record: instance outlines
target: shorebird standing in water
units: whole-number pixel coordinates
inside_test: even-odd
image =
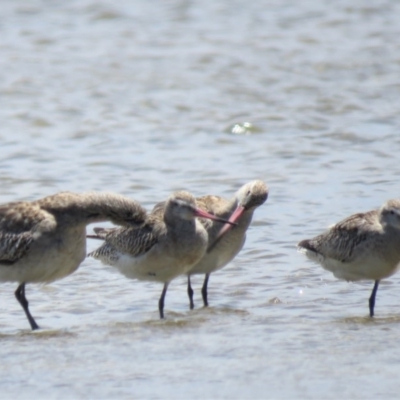
[[[228,200],[217,196],[208,195],[195,199],[198,207],[208,212],[221,218],[229,219],[230,222],[237,225],[227,224],[221,228],[220,224],[207,220],[201,220],[208,234],[208,248],[204,256],[188,271],[188,285],[187,289],[190,302],[190,308],[194,309],[193,295],[193,291],[190,280],[190,276],[196,274],[206,274],[202,288],[202,295],[204,306],[208,306],[208,299],[207,288],[210,274],[222,268],[230,262],[241,251],[246,239],[246,232],[252,220],[253,214],[256,208],[263,204],[267,200],[268,194],[268,190],[267,185],[262,181],[256,180],[243,185],[236,193],[232,199]]]
[[[400,261],[400,199],[388,200],[379,210],[355,214],[334,225],[324,233],[311,239],[302,241],[298,244],[299,250],[311,259],[321,264],[323,268],[333,273],[335,277],[347,281],[370,280],[375,281],[369,301],[370,316],[373,318],[376,293],[381,279],[387,278],[396,272]]]
[[[12,202],[0,206],[0,281],[7,282],[18,282],[19,286],[15,292],[15,296],[23,309],[33,330],[39,328],[29,311],[28,304],[25,294],[25,284],[30,283],[48,283],[62,278],[74,272],[86,256],[86,225],[95,222],[110,221],[120,225],[141,226],[146,218],[146,211],[136,202],[125,197],[110,193],[88,193],[78,194],[67,192],[62,192],[33,202]]]
[[[150,215],[142,228],[138,229],[122,228],[112,229],[94,228],[96,235],[87,235],[91,238],[103,239],[105,243],[89,255],[100,260],[104,263],[118,268],[120,272],[128,278],[142,280],[162,282],[164,286],[159,302],[159,308],[160,318],[164,318],[164,301],[168,286],[171,280],[182,274],[186,273],[203,255],[206,250],[208,241],[207,233],[203,226],[195,217],[206,218],[227,223],[227,221],[207,213],[197,208],[194,197],[189,192],[181,191],[175,193],[159,208],[159,212]]]

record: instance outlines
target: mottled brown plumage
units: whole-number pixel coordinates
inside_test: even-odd
[[[106,240],[104,244],[96,250],[88,255],[94,258],[101,259],[104,263],[112,265],[119,260],[120,255],[125,254],[134,257],[144,254],[152,248],[158,242],[157,233],[157,222],[160,223],[156,218],[149,216],[144,226],[140,229],[122,228],[112,228],[108,229],[102,228],[94,228],[95,235],[88,235],[89,238],[101,239]]]
[[[247,183],[240,188],[230,200],[225,199],[221,197],[212,195],[207,195],[196,199],[197,206],[216,216],[227,219],[237,225],[225,225],[222,229],[220,225],[208,220],[200,219],[208,233],[208,250],[198,262],[192,267],[188,273],[188,294],[190,302],[190,308],[194,308],[193,296],[193,292],[190,281],[190,276],[196,274],[205,274],[205,277],[202,289],[203,305],[208,307],[208,297],[207,290],[209,278],[211,273],[223,268],[241,251],[246,239],[246,232],[251,223],[254,211],[268,199],[268,187],[263,181],[255,180]]]
[[[15,293],[17,298],[24,310],[32,328],[37,329],[37,325],[30,313],[25,295],[25,284],[34,282],[45,283],[60,279],[74,272],[86,256],[86,226],[91,223],[109,220],[118,224],[134,226],[141,226],[146,218],[146,211],[136,202],[120,195],[109,193],[87,193],[79,194],[68,192],[62,192],[36,201],[28,202],[12,202],[0,206],[0,281],[10,281],[19,283],[19,287]]]
[[[127,229],[123,228],[107,230],[95,230],[97,238],[105,240],[103,245],[89,255],[119,269],[122,274],[129,278],[134,279],[156,281],[164,283],[164,288],[159,303],[160,318],[163,318],[164,299],[170,281],[178,276],[187,272],[193,264],[197,262],[205,252],[207,245],[207,234],[201,223],[194,218],[198,216],[215,219],[219,218],[207,214],[196,208],[194,196],[187,192],[175,192],[163,205],[158,208],[158,212],[149,216],[144,226],[139,229]]]
[[[193,295],[193,291],[190,280],[190,275],[197,274],[206,274],[202,288],[202,294],[204,306],[208,306],[207,289],[209,277],[211,273],[222,268],[230,262],[241,250],[245,242],[246,236],[246,232],[251,222],[253,214],[256,208],[264,203],[268,197],[268,187],[262,180],[254,180],[242,186],[231,199],[227,200],[219,196],[212,195],[208,195],[196,198],[197,207],[221,218],[228,219],[231,223],[221,227],[220,223],[208,219],[200,218],[202,224],[206,230],[208,235],[208,249],[201,259],[192,267],[188,273],[188,287],[187,289],[190,302],[190,308],[194,309]],[[160,202],[152,210],[152,215],[159,215],[163,210],[166,202]]]
[[[380,280],[389,277],[397,271],[400,261],[400,200],[395,199],[388,201],[378,210],[355,214],[334,225],[324,233],[311,239],[301,241],[298,245],[300,251],[313,260],[321,264],[323,268],[332,272],[335,277],[349,281],[366,280],[374,280],[375,284],[369,302],[371,317],[374,313],[375,296]]]

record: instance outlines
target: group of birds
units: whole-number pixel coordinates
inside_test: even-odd
[[[164,318],[164,302],[169,283],[179,275],[187,275],[187,289],[191,310],[194,306],[190,276],[196,274],[205,274],[202,292],[204,306],[208,306],[207,290],[210,274],[224,267],[237,255],[245,243],[246,233],[256,208],[265,203],[268,197],[268,187],[262,180],[256,180],[243,185],[230,200],[211,195],[196,198],[187,191],[174,192],[166,201],[157,204],[149,214],[138,202],[120,195],[111,193],[80,193],[62,192],[36,201],[12,202],[0,206],[0,281],[19,283],[14,295],[22,307],[33,331],[39,328],[29,309],[24,289],[27,283],[48,283],[62,278],[74,272],[86,257],[86,238],[104,241],[100,247],[87,255],[116,268],[128,278],[164,283],[158,306],[160,318]],[[370,317],[374,315],[375,298],[380,280],[395,273],[400,262],[400,200],[389,200],[380,209],[352,215],[312,239],[301,241],[298,245],[299,250],[331,272],[338,278],[351,281],[368,279],[375,282],[369,301]],[[94,228],[94,234],[86,235],[86,228],[90,223],[108,221],[121,226],[110,228]]]
[[[86,237],[102,240],[104,244],[88,255],[116,268],[128,278],[160,282],[164,284],[159,303],[160,318],[164,318],[164,302],[169,283],[179,275],[187,275],[190,305],[193,309],[193,291],[190,284],[190,274],[206,274],[202,291],[204,304],[208,306],[207,287],[210,274],[228,264],[242,248],[255,209],[268,199],[268,187],[263,181],[255,180],[243,185],[230,200],[210,195],[198,198],[185,191],[174,192],[165,202],[157,204],[149,214],[138,202],[117,194],[92,192],[79,194],[63,192],[33,202],[12,202],[0,206],[0,282],[19,282],[14,295],[22,307],[33,331],[40,328],[30,312],[25,293],[26,283],[48,283],[62,278],[74,272],[86,257]],[[109,221],[121,227],[94,229],[95,235],[86,235],[86,228],[90,223]]]

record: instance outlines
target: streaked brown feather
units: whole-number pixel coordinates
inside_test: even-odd
[[[105,243],[96,250],[88,254],[95,258],[101,256],[106,256],[114,261],[117,255],[113,253],[123,253],[135,257],[144,254],[148,251],[158,242],[157,238],[158,236],[156,231],[157,227],[157,222],[161,216],[157,215],[150,215],[142,228],[112,228],[108,229],[100,228],[95,228],[94,231],[96,232],[97,238],[105,240]]]
[[[366,241],[368,235],[370,241],[372,235],[380,235],[379,231],[376,231],[375,225],[378,218],[378,212],[374,210],[366,213],[359,213],[349,216],[332,227],[326,232],[311,239],[300,242],[298,246],[303,247],[320,254],[325,257],[337,260],[343,262],[351,262],[355,249]]]

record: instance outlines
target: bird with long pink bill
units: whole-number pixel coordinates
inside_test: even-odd
[[[196,203],[198,207],[220,218],[229,219],[230,224],[222,225],[209,220],[199,219],[208,233],[208,243],[207,250],[204,254],[192,267],[187,273],[188,279],[188,285],[187,289],[190,302],[190,308],[194,309],[193,294],[190,277],[195,274],[206,274],[202,288],[202,295],[204,306],[208,306],[208,295],[207,291],[209,278],[211,273],[223,268],[241,251],[246,239],[246,232],[251,223],[254,211],[268,199],[268,187],[262,180],[254,180],[242,186],[230,200],[218,196],[210,195],[196,198]],[[158,204],[152,212],[157,212]]]
[[[196,205],[195,198],[189,193],[185,191],[180,191],[172,194],[167,201],[158,207],[158,212],[150,215],[142,228],[137,229],[121,228],[110,229],[94,228],[96,235],[88,235],[89,238],[101,239],[105,242],[96,250],[88,255],[100,260],[104,263],[116,267],[126,278],[160,282],[164,284],[161,296],[159,300],[159,310],[160,318],[164,318],[164,302],[169,283],[178,276],[187,273],[190,269],[205,253],[208,243],[208,236],[204,227],[195,217],[209,219],[219,223],[226,223],[230,225],[234,223],[199,209]]]

